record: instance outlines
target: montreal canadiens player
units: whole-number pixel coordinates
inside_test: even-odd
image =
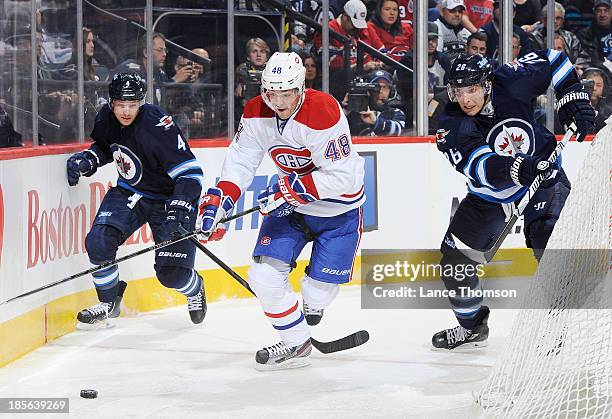
[[[149,224],[156,243],[168,240],[180,234],[180,227],[193,232],[197,216],[197,207],[202,189],[203,171],[177,126],[161,107],[144,103],[147,86],[145,82],[137,73],[117,73],[109,85],[109,103],[99,111],[91,137],[94,142],[90,148],[71,156],[67,163],[68,184],[77,185],[80,175],[91,176],[101,166],[114,161],[118,174],[117,185],[109,190],[102,202],[85,242],[90,262],[95,266],[115,259],[118,247],[134,232],[145,223]],[[191,321],[197,324],[203,322],[206,312],[206,304],[203,279],[194,269],[195,245],[188,241],[182,241],[156,251],[154,266],[158,280],[166,287],[175,289],[186,296]],[[127,283],[119,280],[119,268],[115,265],[93,273],[93,280],[100,303],[78,313],[77,318],[80,323],[87,324],[105,323],[106,319],[119,316],[120,302]]]
[[[524,212],[524,231],[527,247],[532,248],[537,259],[542,255],[571,187],[558,159],[554,165],[546,161],[556,146],[556,139],[546,128],[535,123],[533,106],[535,97],[545,93],[551,83],[556,93],[559,120],[567,128],[572,121],[577,125],[577,141],[583,141],[586,135],[592,133],[595,113],[571,63],[565,53],[554,50],[545,50],[530,53],[492,72],[489,60],[481,55],[461,55],[453,62],[449,75],[448,93],[451,100],[440,120],[436,136],[437,146],[456,170],[467,178],[468,193],[457,208],[442,242],[442,266],[451,265],[464,270],[467,265],[476,268],[477,262],[469,259],[458,250],[452,236],[474,249],[489,249],[503,229],[507,215],[512,211],[512,204],[522,198],[537,175],[549,174],[548,179],[542,183]],[[436,333],[432,339],[433,346],[440,349],[471,348],[487,345],[489,308],[482,305],[482,298],[462,297],[458,287],[468,287],[473,290],[480,287],[477,274],[463,279],[442,275],[446,289],[457,291],[457,298],[449,298],[459,326]]]
[[[306,365],[311,349],[309,326],[320,322],[324,310],[338,294],[339,284],[349,282],[361,234],[362,224],[361,207],[365,200],[364,187],[364,161],[353,148],[348,123],[338,102],[326,93],[304,88],[305,70],[298,54],[276,52],[267,63],[262,75],[261,95],[248,101],[236,134],[226,156],[220,179],[215,188],[209,188],[201,206],[203,232],[210,235],[209,240],[221,239],[225,233],[225,226],[217,223],[230,212],[243,192],[250,184],[266,152],[278,168],[278,181],[259,194],[260,211],[265,215],[253,254],[254,262],[248,273],[248,282],[259,299],[265,314],[282,339],[279,343],[256,352],[256,369],[294,368]],[[311,240],[313,244],[309,265],[301,282],[304,312],[300,309],[297,295],[288,282],[288,276],[304,246]]]

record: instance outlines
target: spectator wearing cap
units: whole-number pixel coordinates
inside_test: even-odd
[[[484,26],[480,29],[487,34],[487,57],[497,59],[498,52],[499,38],[500,0],[495,0],[494,3],[493,20]],[[533,49],[528,34],[519,26],[513,23],[513,33],[515,33],[519,36],[521,45],[521,56],[533,51]]]
[[[350,112],[345,109],[348,104],[348,97],[343,102],[350,129],[352,135],[385,136],[400,136],[405,126],[406,118],[405,113],[398,107],[401,102],[391,74],[383,70],[377,70],[370,73],[367,78],[370,83],[377,87],[368,91],[369,99],[369,106],[367,110],[359,112],[352,111]]]
[[[564,45],[563,50],[568,56],[575,67],[585,67],[590,62],[590,58],[582,46],[579,40],[575,34],[562,28],[564,21],[565,13],[565,9],[559,2],[555,2],[555,21],[554,28],[555,34],[560,36]],[[537,49],[547,49],[546,37],[547,29],[547,6],[542,7],[542,21],[532,33],[531,38],[533,43],[533,47]]]
[[[594,13],[592,25],[578,32],[577,36],[586,52],[591,59],[591,65],[597,65],[603,63],[605,59],[612,60],[612,4],[611,0],[596,0],[594,3]]]
[[[412,49],[413,41],[413,26],[400,20],[398,0],[378,0],[376,10],[374,15],[368,23],[368,27],[378,35],[385,47],[389,56],[398,61]]]
[[[466,9],[463,0],[442,0],[442,6],[441,15],[435,23],[438,27],[438,43],[437,50],[448,55],[451,62],[461,53],[465,52],[467,39],[471,32],[465,28],[462,23],[464,13]]]
[[[357,62],[357,51],[356,44],[359,39],[377,50],[384,50],[384,45],[375,31],[369,28],[366,21],[367,11],[365,4],[360,0],[350,0],[343,6],[343,12],[335,19],[329,22],[329,29],[348,37],[352,40],[350,56],[350,63],[351,67],[355,67]],[[333,70],[341,70],[344,66],[344,44],[330,36],[329,54],[330,52],[330,68]],[[369,54],[364,54],[364,71],[370,71],[382,67],[382,62],[373,59]],[[322,42],[322,35],[319,31],[315,36],[313,42],[313,46],[319,55],[323,53]]]
[[[493,0],[464,0],[466,10],[463,16],[462,21],[463,26],[472,33],[478,31],[481,27],[493,20]]]

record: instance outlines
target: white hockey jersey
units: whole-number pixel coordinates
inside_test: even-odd
[[[249,101],[245,107],[239,127],[226,156],[218,186],[235,201],[250,184],[265,154],[269,155],[277,167],[279,178],[296,171],[307,190],[319,200],[298,207],[295,211],[308,215],[327,217],[338,215],[360,206],[365,202],[364,179],[364,160],[353,148],[347,120],[339,104],[331,95],[315,90],[307,89],[297,111],[286,121],[277,118],[275,112],[268,107],[259,96]]]

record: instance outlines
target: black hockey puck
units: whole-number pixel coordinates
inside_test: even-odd
[[[90,389],[84,389],[80,391],[80,396],[83,398],[92,399],[97,398],[98,393],[96,390]]]

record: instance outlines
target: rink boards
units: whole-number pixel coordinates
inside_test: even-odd
[[[82,178],[77,186],[70,188],[66,182],[65,165],[68,155],[81,147],[60,146],[9,153],[0,152],[0,303],[24,293],[90,268],[83,242],[103,196],[116,179],[115,166],[107,165],[90,178]],[[430,138],[401,137],[383,139],[369,138],[355,139],[355,147],[366,161],[366,192],[369,198],[364,208],[364,231],[361,242],[361,249],[437,249],[453,210],[466,192],[464,177],[454,171]],[[76,312],[96,302],[90,276],[85,276],[0,306],[0,367],[47,342],[73,330]],[[120,264],[120,277],[130,282],[124,299],[126,310],[136,312],[153,310],[184,303],[184,297],[162,287],[154,277],[152,252]],[[209,245],[210,249],[245,278],[261,218],[257,212],[231,223],[224,241]],[[202,254],[198,253],[195,267],[204,275],[209,301],[250,296],[236,282]],[[206,188],[213,185],[220,173],[226,149],[223,142],[195,141],[192,147],[204,170]],[[257,193],[275,180],[276,171],[269,159],[265,158],[253,182],[237,205],[239,211],[254,206]],[[571,180],[575,178],[587,149],[585,144],[571,142],[563,156],[564,167]],[[153,244],[148,227],[143,227],[133,235],[119,251],[118,256],[123,256]],[[503,248],[524,248],[524,241],[519,224],[517,233],[510,234]],[[298,268],[291,275],[292,283],[297,286],[307,262],[309,248],[305,248]],[[360,282],[359,256],[355,264],[353,284]],[[526,261],[531,257],[529,251],[519,251]]]

